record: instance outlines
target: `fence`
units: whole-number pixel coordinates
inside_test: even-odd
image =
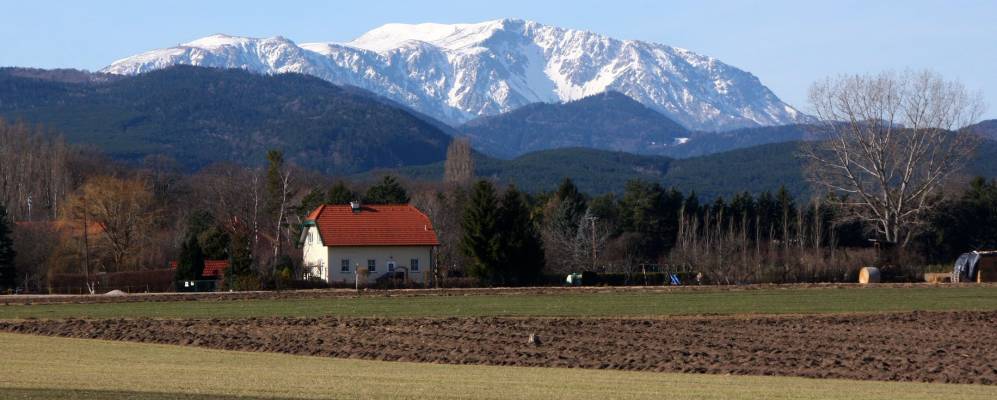
[[[157,270],[135,271],[111,273],[100,273],[90,276],[90,281],[94,284],[96,293],[104,293],[114,290],[119,290],[127,293],[150,292],[166,292],[174,290],[174,271],[170,269],[159,269]],[[50,274],[46,291],[52,294],[89,294],[87,287],[87,280],[85,274]]]

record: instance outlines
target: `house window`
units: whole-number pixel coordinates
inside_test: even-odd
[[[371,259],[367,260],[367,268],[369,272],[375,272],[376,270],[376,262],[374,259]]]
[[[420,267],[419,264],[419,259],[411,259],[410,262],[410,270],[413,272],[418,272]]]
[[[307,235],[307,242],[308,244],[312,244],[313,242],[313,232],[311,231],[309,231]]]
[[[342,259],[341,262],[341,272],[350,272],[350,260],[348,259]]]
[[[393,261],[388,261],[386,265],[387,265],[388,272],[393,272],[395,271],[396,263]]]

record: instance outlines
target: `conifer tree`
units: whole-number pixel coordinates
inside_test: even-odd
[[[471,197],[464,210],[461,224],[463,233],[461,240],[461,249],[469,259],[468,274],[479,279],[482,283],[494,284],[498,275],[499,253],[501,249],[498,224],[499,210],[494,186],[489,181],[479,180],[473,187]]]
[[[196,236],[190,235],[182,246],[177,264],[176,275],[176,280],[180,281],[197,280],[202,279],[205,263],[204,255],[202,249]]]
[[[326,196],[326,202],[330,204],[346,204],[359,199],[358,194],[352,190],[342,181],[338,181],[329,191]],[[399,196],[406,198],[407,203],[407,195],[402,188],[401,191],[404,196]],[[391,190],[397,190],[396,188]]]
[[[12,236],[12,231],[6,208],[4,205],[0,204],[0,290],[13,289],[16,285],[16,277],[15,258],[16,254],[14,247]]]
[[[239,285],[241,278],[250,277],[253,273],[253,258],[251,248],[251,241],[249,236],[242,232],[237,231],[231,237],[229,253],[229,265],[224,274],[226,283],[229,288],[238,289],[247,289]]]
[[[500,239],[498,256],[501,284],[520,285],[535,283],[539,280],[545,263],[543,249],[541,241],[532,221],[529,208],[524,200],[524,195],[511,185],[503,195],[497,218],[497,223]]]
[[[370,204],[407,204],[410,199],[407,192],[393,176],[385,175],[381,182],[369,188],[363,201]]]

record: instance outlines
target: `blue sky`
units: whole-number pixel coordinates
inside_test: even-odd
[[[387,22],[476,22],[507,17],[521,18],[562,27],[584,29],[619,38],[652,41],[685,48],[714,57],[755,74],[782,99],[806,111],[806,92],[811,82],[832,74],[928,68],[983,92],[989,106],[985,118],[997,118],[997,1],[788,1],[645,1],[641,0],[565,1],[362,1],[337,2],[251,1],[91,1],[3,0],[0,31],[0,66],[67,67],[95,70],[123,57],[154,48],[167,47],[215,33],[263,37],[281,35],[297,42],[348,40]]]

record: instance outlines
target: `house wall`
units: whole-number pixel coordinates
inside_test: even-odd
[[[432,252],[432,246],[348,246],[326,247],[321,241],[317,227],[310,227],[303,235],[304,240],[302,247],[304,271],[310,275],[332,283],[354,283],[357,268],[367,269],[368,260],[374,259],[376,263],[376,271],[367,275],[366,281],[371,284],[379,277],[388,272],[387,265],[388,261],[396,261],[396,271],[405,270],[409,271],[409,279],[417,283],[426,283],[431,281]],[[349,260],[349,271],[344,273],[341,269],[341,262],[344,258]],[[419,271],[411,271],[411,259],[419,259]]]
[[[338,246],[328,248],[327,257],[325,264],[329,274],[325,279],[329,282],[354,283],[356,268],[367,269],[368,260],[376,260],[376,271],[367,275],[367,282],[371,283],[388,272],[387,265],[388,261],[396,261],[396,271],[407,270],[411,281],[418,283],[426,283],[431,281],[432,246]],[[410,259],[419,259],[419,271],[411,271]],[[344,259],[349,260],[349,272],[341,272],[341,264]]]
[[[310,274],[310,276],[319,278],[328,281],[328,249],[322,244],[317,227],[311,226],[307,231],[303,232],[304,241],[302,247],[304,272]]]

